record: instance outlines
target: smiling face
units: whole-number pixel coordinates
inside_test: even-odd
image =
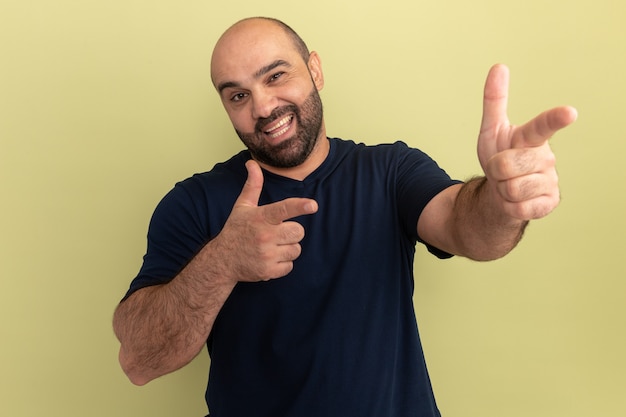
[[[278,168],[291,168],[303,164],[311,154],[318,140],[322,124],[322,104],[317,90],[314,88],[300,107],[293,104],[278,107],[266,118],[258,118],[253,132],[248,133],[235,129],[242,142],[246,145],[255,159],[260,162]]]
[[[281,168],[290,168],[302,165],[315,153],[321,138],[325,138],[322,113],[322,106],[318,91],[324,85],[319,58],[313,51],[305,62],[303,55],[287,32],[275,22],[262,19],[251,19],[238,23],[229,29],[218,42],[214,50],[211,69],[213,82],[219,93],[223,104],[238,135],[256,160],[270,167]]]

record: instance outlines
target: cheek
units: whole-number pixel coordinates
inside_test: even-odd
[[[303,85],[298,88],[293,90],[288,93],[290,94],[285,96],[287,101],[294,104],[301,106],[303,102],[307,99],[311,91],[311,89]],[[312,86],[307,86],[310,87]]]
[[[248,112],[243,109],[233,110],[227,111],[228,116],[234,128],[239,131],[244,132],[252,132],[254,129],[255,123],[252,119],[249,112]]]

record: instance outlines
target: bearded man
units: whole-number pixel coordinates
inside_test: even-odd
[[[211,360],[206,400],[212,417],[335,417],[358,416],[395,417],[439,417],[422,350],[412,302],[415,245],[420,242],[441,259],[456,255],[478,260],[490,260],[504,256],[516,246],[528,221],[549,214],[559,202],[558,180],[548,138],[575,120],[577,112],[568,106],[551,109],[521,126],[510,126],[506,114],[508,71],[503,65],[494,66],[487,77],[477,155],[485,175],[466,182],[452,180],[429,156],[400,142],[370,146],[327,136],[319,92],[325,84],[320,59],[287,24],[270,18],[250,18],[236,23],[221,36],[212,54],[211,77],[233,126],[247,149],[211,169],[177,184],[158,205],[151,221],[144,263],[114,315],[114,328],[121,343],[120,364],[132,382],[139,385],[185,366],[207,345]]]

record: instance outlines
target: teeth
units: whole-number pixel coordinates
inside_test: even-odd
[[[270,137],[275,138],[281,135],[286,132],[289,128],[289,126],[287,126],[277,132],[274,133],[270,135]]]
[[[289,126],[287,126],[284,128],[279,130],[279,131],[272,133],[271,132],[276,130],[287,124],[292,120],[293,116],[290,115],[282,119],[277,123],[269,129],[265,131],[265,133],[271,135],[271,137],[276,137],[284,133],[284,132],[288,130]]]

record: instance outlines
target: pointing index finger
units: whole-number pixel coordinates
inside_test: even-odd
[[[564,106],[551,109],[540,114],[525,124],[517,128],[512,140],[512,146],[518,148],[528,146],[539,146],[549,139],[559,130],[573,123],[577,117],[577,111],[572,107]]]
[[[317,201],[306,198],[289,198],[284,200],[263,206],[265,219],[269,224],[277,225],[286,220],[303,215],[312,214],[318,211]]]

